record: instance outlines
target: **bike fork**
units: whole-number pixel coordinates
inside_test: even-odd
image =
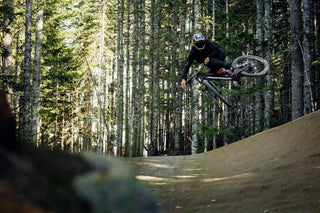
[[[221,89],[216,86],[216,84],[210,81],[208,81],[210,85],[211,84],[213,86],[216,91],[220,94],[222,94],[222,93]]]

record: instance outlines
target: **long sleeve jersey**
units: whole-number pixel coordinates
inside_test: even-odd
[[[202,50],[198,50],[193,46],[189,54],[186,62],[184,66],[184,69],[182,75],[182,79],[187,79],[187,75],[192,64],[194,60],[199,63],[204,63],[205,58],[209,57],[209,59],[213,59],[211,58],[217,59],[222,61],[225,59],[225,55],[223,51],[217,46],[213,44],[213,43],[206,39],[205,42],[205,48]]]

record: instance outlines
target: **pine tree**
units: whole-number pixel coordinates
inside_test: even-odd
[[[118,0],[117,22],[117,152],[117,156],[121,156],[122,143],[123,123],[123,115],[124,111],[123,106],[123,87],[124,79],[123,81],[124,71],[123,67],[124,59],[124,55],[123,57],[124,52],[123,43],[123,31],[124,9],[124,0]]]
[[[1,85],[2,89],[12,94],[13,92],[12,88],[13,62],[12,44],[13,42],[13,21],[14,15],[13,0],[4,0],[3,3],[3,8],[4,12],[3,19],[3,26],[2,31],[3,29],[2,59],[2,68],[3,74],[7,80],[3,81],[2,80],[3,85]],[[12,104],[12,100],[10,97],[10,103],[12,109],[13,102]]]
[[[313,19],[312,18],[312,0],[303,0],[303,24],[304,34],[303,43],[304,49],[303,53],[304,69],[304,84],[303,82],[304,88],[304,114],[307,114],[314,111],[313,99],[312,88],[311,90],[312,78],[312,46],[311,48],[312,42],[312,30],[311,25]]]
[[[292,105],[291,103],[292,111],[292,120],[302,116],[303,114],[303,63],[300,45],[301,45],[301,33],[302,25],[301,8],[301,4],[299,0],[290,0],[290,12],[291,24],[290,22],[291,30],[291,66],[292,82],[291,80],[292,86]]]
[[[25,34],[25,55],[24,72],[23,76],[24,82],[24,92],[21,109],[23,110],[22,126],[20,126],[20,129],[22,129],[22,140],[27,141],[29,141],[30,137],[30,99],[31,83],[30,79],[32,70],[31,58],[32,42],[31,44],[32,34],[31,30],[32,24],[32,11],[33,1],[31,0],[27,0],[26,5],[26,14],[25,27],[26,25]]]
[[[31,114],[32,114],[31,123],[32,141],[36,144],[38,144],[38,140],[39,116],[39,110],[40,92],[41,70],[41,61],[42,51],[43,29],[43,23],[44,19],[43,12],[43,6],[40,2],[39,7],[38,16],[37,31],[36,42],[35,63],[35,71],[33,77],[32,97]]]

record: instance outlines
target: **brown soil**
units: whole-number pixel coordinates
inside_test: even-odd
[[[298,213],[320,213],[320,111],[318,111],[286,124],[277,127],[224,147],[205,153],[189,156],[182,156],[137,158],[128,160],[135,171],[138,178],[147,184],[153,192],[164,212],[195,212],[234,213],[269,213],[273,212]]]

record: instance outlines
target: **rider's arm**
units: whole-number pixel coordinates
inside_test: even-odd
[[[192,49],[188,57],[186,62],[185,62],[183,70],[181,79],[183,79],[187,80],[187,76],[190,68],[193,62],[194,58],[194,52]]]
[[[184,67],[181,79],[185,79],[186,80],[187,79],[187,75],[191,66],[191,65],[193,61],[191,60],[187,60],[185,64],[184,63]]]
[[[190,67],[193,62],[193,59],[191,59],[190,54],[189,56],[186,62],[185,62],[183,71],[181,79],[181,85],[184,90],[186,89],[186,85],[187,75],[189,71]]]

